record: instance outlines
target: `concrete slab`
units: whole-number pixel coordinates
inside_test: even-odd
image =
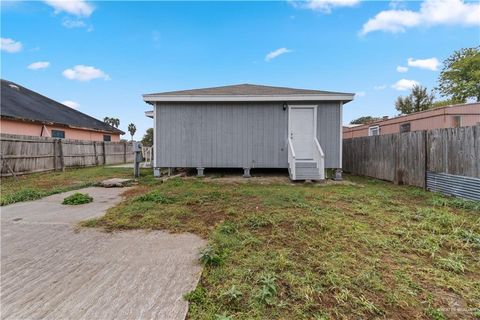
[[[138,231],[107,233],[92,229],[75,230],[75,222],[104,214],[105,210],[119,201],[125,189],[88,188],[81,190],[94,196],[94,202],[77,206],[60,205],[62,199],[73,192],[56,195],[35,201],[15,204],[1,208],[1,301],[2,319],[184,319],[188,306],[182,295],[195,288],[202,268],[198,263],[198,251],[206,242],[191,234],[174,235],[159,231],[152,232]]]
[[[100,184],[101,187],[111,188],[112,187],[124,187],[133,181],[133,179],[117,178],[110,178],[112,179],[103,180]]]

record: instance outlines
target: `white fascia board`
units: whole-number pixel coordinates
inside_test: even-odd
[[[315,95],[309,94],[311,95],[295,95],[255,96],[248,96],[244,95],[240,96],[224,95],[226,96],[218,95],[205,95],[194,96],[192,95],[186,96],[150,95],[143,95],[144,102],[234,102],[267,101],[339,101],[348,102],[353,100],[355,94],[329,94]]]

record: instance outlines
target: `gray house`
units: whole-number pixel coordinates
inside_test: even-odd
[[[342,161],[342,105],[353,100],[354,94],[246,84],[237,85],[149,94],[143,95],[144,101],[154,106],[153,114],[154,124],[154,174],[158,176],[161,168],[197,168],[199,175],[203,175],[204,168],[244,168],[244,176],[250,176],[250,168],[288,168],[291,180],[321,180],[325,178],[325,169],[330,168],[336,169],[339,177],[341,173]]]

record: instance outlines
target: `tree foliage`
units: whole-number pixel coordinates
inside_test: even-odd
[[[131,136],[131,140],[133,140],[133,137],[137,129],[136,128],[135,124],[131,123],[128,126],[128,130]]]
[[[368,124],[382,119],[378,117],[367,116],[363,116],[361,117],[360,117],[351,121],[350,124]]]
[[[417,85],[415,85],[412,89],[411,93],[405,97],[398,97],[395,105],[397,110],[402,114],[408,114],[421,111],[427,110],[431,108],[433,103],[434,95],[431,93],[427,93],[427,88]]]
[[[103,121],[109,125],[113,127],[118,128],[120,124],[120,120],[117,118],[104,117],[104,119]]]
[[[142,145],[146,147],[150,147],[153,146],[153,128],[148,128],[141,141]]]
[[[443,62],[444,66],[439,76],[439,85],[437,89],[443,96],[447,96],[456,101],[464,102],[468,99],[475,99],[478,103],[480,100],[480,45],[479,47],[469,48],[464,48],[455,52]]]

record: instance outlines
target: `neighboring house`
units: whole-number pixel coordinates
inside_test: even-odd
[[[143,95],[144,101],[154,106],[153,114],[154,124],[154,173],[159,176],[159,168],[172,167],[197,168],[199,175],[203,175],[204,168],[244,168],[244,176],[250,176],[250,168],[288,168],[292,180],[323,180],[325,168],[342,169],[342,105],[353,100],[354,94],[246,84],[229,86],[148,94]],[[341,171],[337,170],[339,178]]]
[[[480,103],[471,103],[467,104],[455,105],[432,109],[407,115],[400,116],[392,118],[385,117],[381,120],[367,124],[361,125],[349,125],[343,127],[343,139],[347,139],[357,137],[388,134],[424,130],[428,130],[440,128],[452,128],[457,127],[472,126],[480,123]]]
[[[15,83],[1,79],[1,109],[0,132],[6,134],[11,134],[33,136],[38,136],[84,140],[99,141],[119,141],[124,132],[103,122],[85,114],[39,94]]]

